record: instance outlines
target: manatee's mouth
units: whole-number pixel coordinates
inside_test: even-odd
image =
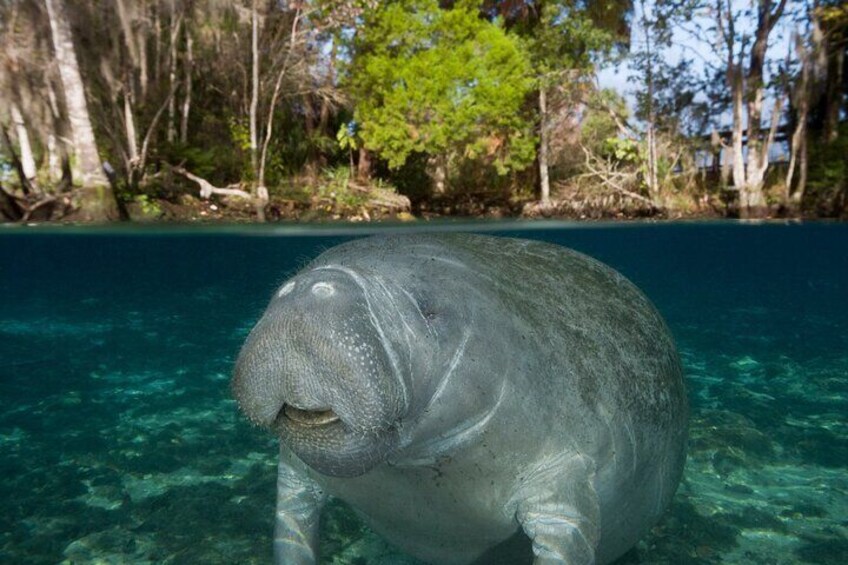
[[[388,454],[398,443],[397,430],[393,426],[387,429],[366,433],[356,431],[332,409],[324,408],[305,409],[286,403],[279,410],[271,426],[286,446],[306,464],[321,474],[338,477],[355,477],[365,473],[381,462],[385,460]]]
[[[285,404],[279,414],[289,421],[298,425],[306,427],[320,427],[335,423],[340,420],[339,416],[331,409],[304,410],[289,404]]]

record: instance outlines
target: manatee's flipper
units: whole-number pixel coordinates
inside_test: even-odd
[[[274,564],[279,565],[314,565],[318,560],[318,536],[320,512],[327,497],[320,487],[299,470],[293,467],[281,450],[281,455],[278,466],[277,493],[277,500],[274,539]]]
[[[526,476],[512,499],[516,501],[516,518],[531,541],[534,555],[534,565],[592,565],[595,561],[595,554],[600,535],[600,513],[598,499],[594,487],[594,463],[586,457],[572,453],[549,460]]]

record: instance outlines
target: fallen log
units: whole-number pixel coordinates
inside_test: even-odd
[[[225,188],[216,187],[206,180],[188,171],[182,167],[176,166],[171,168],[176,173],[198,184],[200,188],[200,197],[204,199],[208,199],[214,194],[234,196],[249,199],[253,198],[251,194],[243,190],[234,187],[239,185],[231,185]]]

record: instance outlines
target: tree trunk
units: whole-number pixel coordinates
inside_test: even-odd
[[[149,81],[148,74],[147,42],[148,32],[147,15],[148,17],[148,8],[146,2],[142,0],[139,4],[144,24],[140,28],[136,38],[138,45],[137,47],[139,55],[139,65],[140,101],[143,104],[146,100]]]
[[[539,164],[541,204],[545,207],[550,206],[550,188],[548,158],[548,142],[547,105],[546,92],[544,86],[540,86],[539,91],[540,133],[540,140],[538,160]]]
[[[831,143],[837,139],[838,133],[839,114],[842,108],[844,95],[843,91],[844,80],[843,75],[845,64],[845,44],[840,45],[830,38],[827,42],[827,78],[825,94],[825,104],[823,138],[826,143]],[[832,46],[833,42],[838,45]]]
[[[330,100],[328,96],[321,96],[321,106],[319,114],[319,135],[333,135],[329,130],[329,124],[332,110]],[[330,56],[329,54],[327,74],[325,78],[325,85],[329,92],[335,84],[336,78],[335,65],[338,55],[337,43],[334,37],[331,37]]]
[[[78,65],[70,27],[65,11],[64,0],[45,0],[49,19],[57,64],[64,90],[68,116],[78,165],[82,174],[82,191],[80,195],[80,208],[81,218],[85,220],[101,220],[118,218],[117,204],[114,194],[103,172],[88,111],[84,88]]]
[[[18,142],[22,172],[30,186],[35,188],[36,174],[36,167],[31,144],[25,122],[18,106],[14,101],[11,101],[10,110]]]
[[[799,150],[798,163],[798,181],[794,191],[791,195],[793,206],[799,210],[802,203],[807,181],[808,169],[808,139],[806,134],[802,137]]]
[[[138,135],[135,129],[135,117],[133,114],[132,99],[129,92],[124,92],[124,128],[127,133],[127,150],[129,161],[127,171],[130,171],[138,162]]]
[[[181,143],[186,144],[188,140],[188,123],[191,105],[192,89],[193,53],[193,40],[188,24],[185,28],[186,43],[185,66],[185,94],[183,102],[182,111],[180,133],[180,139]]]
[[[264,196],[265,202],[261,203],[263,210],[266,203],[267,205],[267,189],[265,186],[265,167],[267,160],[267,152],[272,137],[274,113],[281,90],[282,82],[287,72],[290,59],[296,42],[297,32],[300,16],[300,10],[298,7],[293,20],[289,44],[289,48],[275,82],[269,106],[264,138],[261,149],[261,154],[259,158],[257,181],[257,195],[260,199]],[[258,59],[256,62],[258,68]],[[253,118],[255,121],[255,113]],[[251,109],[253,112],[253,105]]]
[[[153,31],[154,41],[153,80],[155,84],[159,83],[161,78],[162,52],[162,37],[161,8],[159,3],[155,2],[152,7],[153,13]]]
[[[31,189],[28,178],[26,176],[21,162],[15,149],[6,127],[0,122],[0,135],[6,148],[7,153],[18,176],[22,192],[27,195],[31,193]]]
[[[743,73],[744,42],[738,54],[738,61],[734,61],[735,27],[734,17],[731,13],[729,0],[726,13],[722,16],[722,4],[720,0],[717,3],[718,28],[727,46],[727,79],[731,89],[733,122],[732,148],[734,185],[739,192],[739,212],[741,217],[760,216],[766,212],[763,184],[768,163],[768,150],[776,124],[772,128],[766,141],[762,139],[761,126],[762,108],[764,95],[763,72],[769,34],[782,14],[787,0],[780,0],[776,9],[772,11],[772,0],[760,0],[757,4],[757,24],[754,35],[755,39],[751,48],[748,71]],[[743,147],[743,126],[742,119],[743,101],[747,101],[747,160]]]
[[[69,135],[66,130],[66,123],[62,116],[52,81],[48,79],[45,82],[52,119],[51,122],[52,130],[48,135],[48,150],[51,155],[55,154],[59,162],[59,171],[57,175],[52,160],[50,164],[50,179],[56,181],[62,180],[60,189],[67,190],[72,186],[72,178],[70,156],[73,148],[69,146]],[[51,138],[54,143],[55,151],[49,147]]]
[[[174,6],[172,2],[170,45],[169,68],[169,83],[172,91],[174,91],[177,80],[177,71],[178,49],[179,32],[182,21],[182,15],[178,16],[176,15]],[[168,111],[167,141],[172,144],[176,138],[176,97],[172,96],[169,100]]]
[[[800,204],[805,187],[806,175],[806,147],[807,129],[811,92],[811,83],[810,78],[813,62],[811,53],[807,50],[803,39],[796,35],[795,39],[797,55],[801,65],[799,78],[794,90],[793,103],[796,109],[796,124],[792,135],[790,149],[790,160],[785,181],[784,196],[784,205],[788,208],[793,208]],[[799,168],[805,171],[799,175],[798,186],[793,190],[794,172],[800,161],[804,161],[804,166]]]
[[[133,24],[131,15],[127,9],[126,0],[116,0],[118,14],[125,46],[126,46],[132,69],[131,78],[128,82],[128,87],[134,91],[135,75],[140,69],[140,56],[133,29]]]
[[[761,7],[761,22],[757,32],[757,37],[751,51],[751,59],[746,77],[747,119],[747,150],[744,209],[744,217],[758,217],[764,214],[765,203],[763,188],[764,175],[767,165],[767,153],[768,147],[764,147],[760,132],[764,94],[763,77],[763,71],[768,32],[762,33],[762,10],[768,10],[768,0],[765,0],[766,8]]]
[[[47,151],[48,173],[48,178],[51,183],[58,183],[62,177],[62,156],[60,150],[60,144],[57,140],[55,133],[51,131],[47,133]]]
[[[265,183],[265,168],[267,157],[267,152],[272,135],[274,114],[283,79],[287,72],[290,59],[296,43],[298,26],[300,18],[300,7],[298,7],[293,20],[289,41],[289,48],[277,77],[268,109],[268,114],[265,135],[259,156],[257,120],[259,89],[258,11],[257,6],[257,0],[253,0],[252,9],[252,90],[250,110],[250,138],[252,163],[257,181],[253,190],[254,204],[258,221],[266,222],[265,208],[269,200],[269,193]]]
[[[258,180],[259,173],[257,117],[259,94],[259,57],[258,34],[259,30],[258,13],[258,0],[253,0],[252,5],[252,24],[251,47],[252,61],[251,72],[251,97],[249,111],[249,139],[252,169],[254,174],[254,178]]]
[[[640,4],[642,15],[642,25],[644,33],[645,49],[645,55],[647,60],[645,81],[646,85],[648,109],[648,119],[646,135],[647,151],[647,168],[645,179],[650,199],[655,207],[661,208],[662,205],[658,183],[657,164],[656,121],[654,106],[654,87],[652,61],[654,61],[654,52],[652,38],[653,24],[649,20],[644,0]]]
[[[364,147],[359,147],[359,155],[357,169],[357,176],[362,181],[368,181],[371,176],[371,159],[370,152]]]
[[[656,132],[654,124],[654,118],[651,114],[647,128],[646,134],[647,152],[647,168],[645,180],[650,198],[654,206],[658,208],[662,208],[663,204],[659,188],[657,168],[657,151]]]
[[[720,151],[720,185],[723,189],[727,189],[730,183],[733,161],[733,154],[728,158],[728,153],[730,152],[730,148],[723,146]]]
[[[742,114],[743,102],[743,91],[744,85],[740,70],[734,62],[728,72],[731,89],[732,105],[732,118],[731,155],[733,186],[738,190],[740,214],[746,214],[748,204],[747,183],[745,172],[745,157],[743,149],[743,118]]]
[[[447,157],[443,155],[429,157],[429,163],[431,171],[430,175],[432,179],[435,192],[439,195],[443,195],[446,193],[447,179]]]

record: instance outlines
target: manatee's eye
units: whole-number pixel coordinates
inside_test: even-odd
[[[294,288],[296,284],[294,281],[290,281],[284,285],[279,291],[277,295],[279,297],[285,296],[291,292]]]
[[[311,290],[313,294],[319,297],[325,298],[331,296],[335,293],[335,287],[331,283],[323,282],[317,282],[312,286]]]

